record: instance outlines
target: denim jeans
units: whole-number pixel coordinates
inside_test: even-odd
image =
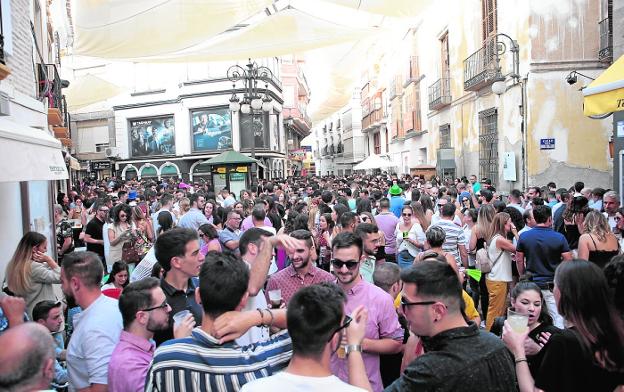
[[[397,255],[398,264],[401,269],[405,269],[413,265],[414,259],[414,257],[406,250],[400,251]]]

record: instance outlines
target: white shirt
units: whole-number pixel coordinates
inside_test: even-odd
[[[108,364],[113,351],[118,342],[122,328],[122,317],[119,310],[117,300],[101,295],[98,299],[80,313],[74,316],[74,330],[67,351],[67,365],[69,381],[69,390],[73,391],[89,387],[92,384],[108,384]]]
[[[510,282],[513,280],[512,273],[512,268],[511,264],[512,262],[510,253],[502,250],[496,246],[496,241],[500,235],[495,235],[492,239],[488,246],[488,255],[493,264],[492,270],[486,277],[489,281]]]
[[[267,328],[255,326],[249,329],[246,333],[235,340],[238,345],[244,346],[268,340],[270,336]],[[256,296],[249,296],[246,304],[242,311],[256,311],[256,309],[267,309],[268,307],[265,295],[263,289],[260,289]],[[246,261],[245,262],[250,270],[252,266]]]
[[[104,250],[105,256],[107,263],[108,266],[112,266],[112,265],[114,261],[110,259],[110,242],[108,234],[108,230],[112,225],[107,222],[105,222],[103,226],[103,240]],[[105,275],[109,271],[104,271]]]
[[[241,392],[263,392],[286,391],[311,392],[333,392],[337,391],[356,392],[364,391],[364,390],[346,383],[333,375],[325,377],[313,377],[297,375],[283,371],[272,376],[258,379],[246,384],[242,387]]]
[[[158,234],[159,228],[160,230],[160,225],[158,222],[158,216],[162,211],[166,211],[170,213],[172,217],[173,223],[175,224],[177,220],[175,214],[169,210],[161,208],[161,209],[155,212],[151,217],[152,217],[154,237],[156,238]]]
[[[441,213],[437,212],[432,215],[430,226],[432,226],[436,224],[441,220],[440,214]],[[462,227],[462,223],[460,218],[456,215],[454,215],[453,221],[457,226]]]

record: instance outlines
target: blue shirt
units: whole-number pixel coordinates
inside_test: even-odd
[[[270,376],[286,367],[292,355],[292,341],[286,330],[272,336],[269,340],[246,346],[240,346],[233,342],[227,342],[221,345],[216,339],[199,328],[195,328],[189,337],[171,340],[164,343],[156,350],[146,383],[146,392],[157,391],[175,392],[180,391],[237,391],[246,383],[256,379]]]
[[[401,215],[402,211],[405,201],[404,197],[398,196],[391,196],[390,203],[390,210],[398,219]]]
[[[535,281],[549,282],[553,281],[556,268],[562,260],[561,254],[570,251],[568,243],[563,235],[547,227],[535,226],[534,228],[521,234],[518,241],[517,251],[524,253],[527,272],[532,273]]]
[[[178,224],[178,227],[187,228],[193,229],[193,230],[197,231],[200,226],[209,222],[205,215],[200,211],[196,208],[191,208],[188,212],[181,217]]]

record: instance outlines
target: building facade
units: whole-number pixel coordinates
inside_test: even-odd
[[[197,182],[206,181],[216,189],[225,188],[242,189],[250,186],[249,168],[240,167],[230,173],[229,169],[213,167],[205,162],[225,151],[234,150],[252,156],[252,150],[258,162],[259,178],[282,178],[286,172],[286,140],[284,136],[283,106],[280,58],[259,59],[258,64],[270,68],[274,77],[268,81],[266,93],[272,100],[273,108],[269,113],[254,115],[232,112],[228,107],[233,94],[242,97],[243,84],[234,85],[225,77],[231,63],[164,64],[147,64],[113,63],[98,65],[88,64],[72,69],[74,73],[92,72],[96,69],[100,78],[118,83],[129,91],[109,100],[82,108],[72,113],[74,132],[77,148],[76,153],[81,160],[89,161],[85,168],[92,176],[103,177],[115,175],[123,179],[137,179],[174,177]],[[289,117],[298,119],[297,113],[289,113]]]
[[[311,95],[310,87],[305,76],[305,63],[304,59],[298,56],[281,56],[281,78],[283,89],[283,98],[284,100],[282,118],[283,117],[287,151],[286,172],[287,175],[298,176],[304,172],[304,161],[306,154],[306,149],[302,146],[301,141],[310,134],[311,126],[311,121],[308,115],[307,110]]]
[[[350,175],[353,171],[353,166],[362,161],[367,155],[366,137],[362,132],[362,111],[360,91],[356,88],[348,105],[330,117],[314,125],[312,132],[314,136],[313,146],[316,171],[316,175]]]
[[[66,190],[68,186],[68,167],[72,159],[67,152],[69,136],[66,126],[67,120],[62,91],[63,84],[58,73],[58,50],[55,44],[55,31],[48,14],[48,2],[41,0],[1,0],[0,5],[1,22],[0,54],[0,201],[5,208],[0,209],[0,219],[9,230],[5,230],[0,241],[0,252],[5,255],[0,262],[0,281],[4,280],[6,266],[25,232],[36,231],[48,237],[48,253],[55,257],[55,234],[52,210],[57,190]]]
[[[421,131],[428,133],[426,155],[428,162],[435,165],[439,175],[454,177],[473,174],[490,178],[502,191],[552,182],[569,187],[575,180],[584,180],[587,186],[609,187],[612,181],[612,160],[609,154],[610,121],[585,118],[582,109],[583,96],[577,89],[591,80],[579,78],[580,83],[570,86],[565,77],[575,70],[595,78],[613,59],[606,55],[601,40],[601,30],[609,13],[606,0],[590,0],[579,2],[535,2],[515,3],[492,0],[470,0],[466,1],[452,1],[450,5],[435,4],[427,10],[422,22],[407,39],[412,39],[417,60],[415,101],[420,105]],[[493,94],[493,84],[498,81],[506,82],[500,89]]]

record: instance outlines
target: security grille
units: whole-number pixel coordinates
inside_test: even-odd
[[[479,131],[479,174],[481,178],[485,177],[491,179],[494,186],[498,179],[498,140],[497,117],[497,108],[491,108],[479,113],[480,126]]]

